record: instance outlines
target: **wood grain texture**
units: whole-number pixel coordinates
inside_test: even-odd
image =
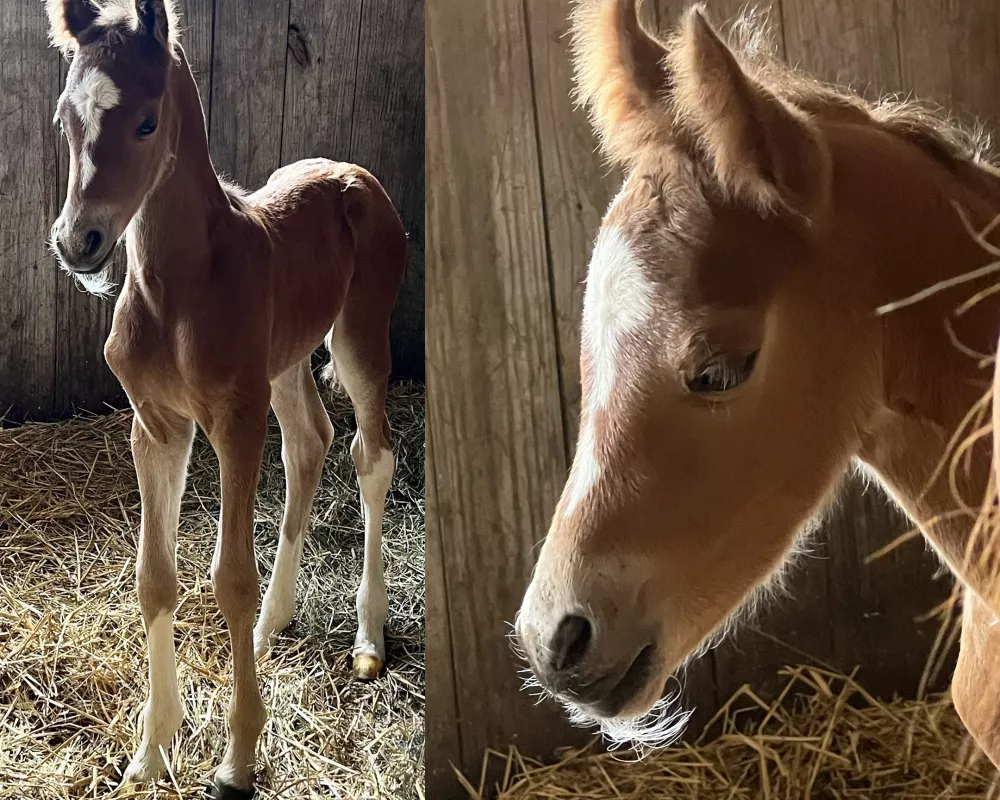
[[[280,163],[289,0],[215,0],[215,33],[212,78],[212,107],[210,111],[210,148],[215,168],[251,191],[263,185]]]
[[[898,92],[906,87],[901,83],[897,45],[897,31],[894,13],[895,0],[815,0],[808,2],[794,0],[782,4],[781,19],[776,21],[783,24],[787,61],[820,79],[849,86],[868,98],[875,99],[884,93]]]
[[[424,172],[421,168],[424,157],[424,75],[417,65],[422,63],[424,51],[424,0],[363,0],[358,49],[365,56],[358,64],[350,148],[351,159],[379,177],[401,216],[408,238],[407,268],[391,323],[393,359],[397,372],[418,379],[424,378]]]
[[[60,57],[47,46],[47,25],[41,4],[20,0],[0,5],[0,271],[5,283],[0,299],[0,417],[20,418],[46,412],[51,404],[55,378],[55,293],[56,271],[45,244],[56,212],[57,135],[52,123],[59,91]]]
[[[425,793],[432,798],[448,798],[456,792],[456,785],[452,765],[460,762],[461,758],[453,651],[448,613],[446,557],[452,542],[444,542],[438,496],[433,473],[428,471],[426,490],[426,621],[425,625],[427,670],[425,701]],[[428,429],[426,445],[427,465],[436,464],[433,433]]]
[[[292,0],[288,28],[288,56],[285,80],[284,115],[281,156],[283,163],[319,156],[341,161],[350,161],[352,122],[356,92],[355,83],[358,70],[358,50],[362,0],[333,3],[318,3],[313,0]],[[320,115],[314,114],[316,97],[324,97],[325,112]]]
[[[213,39],[215,31],[215,12],[213,0],[179,0],[178,5],[182,30],[181,37],[182,45],[196,82],[203,107],[207,117],[211,102],[211,97],[213,54]]]
[[[901,2],[897,0],[901,83],[917,96],[943,105],[968,122],[975,118],[983,120],[995,133],[1000,127],[1000,5],[994,0],[930,0]]]
[[[541,207],[542,197],[533,110],[527,29],[520,0],[490,0],[472,5],[464,0],[437,0],[427,6],[427,232],[428,259],[432,265],[428,289],[428,434],[433,456],[428,469],[436,492],[434,532],[440,540],[446,585],[428,584],[432,608],[447,607],[451,653],[428,651],[428,694],[434,697],[442,659],[452,659],[460,752],[428,751],[428,797],[456,796],[455,784],[440,789],[431,779],[445,773],[448,759],[475,775],[485,747],[516,742],[528,752],[546,752],[572,735],[553,708],[537,706],[521,691],[506,636],[528,580],[536,546],[544,534],[566,471],[555,337]]]

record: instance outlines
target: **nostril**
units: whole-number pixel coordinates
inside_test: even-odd
[[[90,230],[85,234],[82,252],[83,258],[89,258],[96,254],[100,249],[103,242],[103,236],[98,230]]]
[[[557,672],[563,672],[571,669],[581,662],[586,653],[593,635],[593,630],[590,621],[584,617],[577,615],[568,615],[561,620],[550,645],[552,666]]]

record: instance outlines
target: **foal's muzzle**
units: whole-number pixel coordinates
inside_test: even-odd
[[[63,265],[71,271],[83,274],[92,274],[101,270],[110,258],[114,247],[114,238],[108,235],[106,223],[94,221],[77,220],[72,224],[67,224],[63,215],[54,224],[52,231],[52,243]]]
[[[520,616],[518,635],[535,677],[547,691],[594,717],[628,716],[643,713],[661,696],[663,686],[658,677],[660,663],[652,635],[644,635],[635,618],[627,618],[617,613],[612,603],[603,611],[580,611],[580,605],[568,605],[564,608],[547,593],[529,590]],[[596,609],[598,604],[587,602],[588,609]]]

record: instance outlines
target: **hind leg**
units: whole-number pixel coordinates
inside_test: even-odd
[[[358,628],[353,651],[353,669],[355,677],[370,681],[378,676],[385,662],[384,626],[388,611],[388,600],[384,577],[382,549],[382,525],[385,500],[394,473],[394,459],[389,440],[389,428],[385,410],[386,387],[389,365],[387,334],[376,350],[370,337],[364,347],[353,337],[351,329],[338,324],[331,348],[339,377],[352,401],[359,428],[352,443],[351,452],[357,473],[365,532],[364,565],[357,597]]]
[[[282,431],[282,455],[286,476],[286,499],[277,552],[270,580],[263,599],[260,616],[254,631],[254,656],[259,659],[269,648],[273,636],[285,628],[291,620],[295,609],[296,579],[313,502],[321,477],[323,466],[334,436],[333,428],[314,381],[308,358],[288,370],[272,382],[271,404]]]

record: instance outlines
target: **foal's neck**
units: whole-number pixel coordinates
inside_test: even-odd
[[[989,480],[990,448],[985,439],[972,450],[967,463],[955,476],[955,486],[949,480],[950,445],[968,412],[986,393],[993,371],[953,344],[946,327],[947,320],[957,339],[973,350],[987,354],[995,351],[1000,306],[994,296],[957,318],[954,309],[1000,276],[996,276],[938,293],[907,308],[886,314],[879,322],[880,359],[883,384],[881,398],[868,430],[864,431],[861,458],[881,475],[887,487],[953,569],[979,592],[985,578],[964,567],[969,536]],[[996,260],[973,237],[961,218],[964,213],[972,230],[982,230],[1000,211],[1000,176],[991,168],[969,162],[950,166],[929,162],[921,175],[908,163],[909,175],[901,177],[883,165],[882,176],[887,184],[899,180],[893,188],[877,188],[869,179],[867,193],[890,204],[867,238],[881,247],[879,278],[873,299],[876,306],[899,299],[947,279],[967,273]],[[962,440],[989,420],[985,414],[977,424],[967,424]],[[970,510],[962,512],[954,491],[956,487]],[[881,174],[870,165],[860,167],[862,172]],[[995,231],[991,240],[996,243],[1000,237]]]
[[[129,273],[140,291],[150,296],[161,295],[171,283],[188,284],[200,274],[204,274],[206,260],[210,251],[210,227],[222,215],[231,213],[231,205],[211,162],[204,114],[196,84],[185,55],[181,52],[179,63],[171,66],[170,95],[176,120],[175,129],[164,131],[174,139],[173,156],[166,173],[146,197],[128,228]]]

